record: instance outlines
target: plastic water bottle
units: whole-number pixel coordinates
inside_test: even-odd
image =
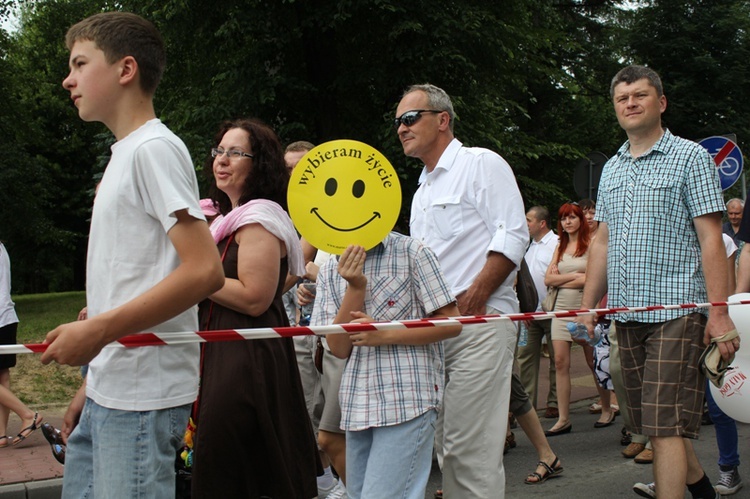
[[[520,326],[518,342],[517,346],[522,347],[523,347],[527,346],[528,338],[528,331],[526,325],[522,322],[521,321]]]
[[[574,322],[567,322],[567,329],[570,333],[573,338],[576,339],[583,340],[593,347],[599,344],[601,340],[601,336],[599,332],[595,328],[594,333],[594,338],[591,338],[585,325],[580,323]]]
[[[308,304],[300,308],[300,317],[299,326],[309,326],[314,304],[314,300]],[[305,287],[306,289],[316,295],[316,283],[305,279],[300,285]]]

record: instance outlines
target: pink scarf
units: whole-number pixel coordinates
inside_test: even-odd
[[[244,225],[259,223],[269,232],[281,240],[286,245],[289,274],[299,276],[305,273],[304,260],[300,243],[294,225],[286,212],[275,202],[263,199],[257,199],[235,208],[225,216],[218,216],[211,225],[210,229],[214,239],[217,244]]]

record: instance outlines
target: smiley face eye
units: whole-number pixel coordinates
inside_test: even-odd
[[[365,183],[361,180],[356,180],[353,185],[352,190],[354,197],[359,198],[364,194],[365,188]]]
[[[325,192],[328,196],[332,196],[336,193],[337,187],[337,182],[335,178],[330,178],[326,181],[325,188]]]

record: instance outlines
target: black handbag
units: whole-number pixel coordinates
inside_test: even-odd
[[[516,292],[521,312],[526,313],[536,312],[539,302],[537,290],[524,257],[521,263],[520,268],[517,274]]]

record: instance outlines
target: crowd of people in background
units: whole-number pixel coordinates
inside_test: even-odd
[[[396,105],[393,127],[406,155],[423,163],[418,189],[411,200],[410,235],[389,233],[372,249],[352,244],[339,256],[326,254],[300,238],[285,208],[289,174],[313,144],[299,141],[284,149],[275,131],[255,118],[221,123],[207,160],[210,197],[199,202],[197,179],[186,146],[155,117],[152,100],[165,65],[162,39],[151,23],[129,13],[103,13],[87,18],[69,29],[70,73],[63,82],[84,121],[102,121],[118,138],[94,202],[87,267],[87,316],[50,331],[42,361],[90,366],[55,438],[66,444],[63,497],[175,497],[174,463],[190,414],[197,425],[192,466],[192,497],[314,498],[424,498],[435,451],[444,482],[435,498],[503,498],[506,484],[503,454],[509,445],[508,414],[513,414],[536,449],[539,460],[524,482],[535,487],[564,472],[547,438],[572,433],[570,369],[575,345],[580,345],[599,392],[594,428],[610,427],[621,414],[626,456],[654,463],[655,483],[637,483],[633,490],[644,497],[682,498],[686,487],[695,499],[735,493],[741,486],[736,427],[708,395],[708,410],[717,427],[720,479],[714,488],[689,442],[698,437],[707,385],[699,364],[705,334],[715,339],[726,361],[741,347],[726,309],[661,311],[578,318],[589,337],[573,337],[566,318],[528,322],[526,344],[517,346],[518,326],[508,321],[306,337],[183,345],[169,348],[103,349],[109,342],[138,331],[183,331],[329,324],[518,313],[517,269],[525,257],[539,298],[551,311],[727,300],[728,293],[750,290],[750,244],[750,215],[739,198],[725,204],[730,221],[721,228],[724,205],[714,165],[705,150],[662,127],[661,116],[667,104],[659,77],[652,69],[630,65],[616,74],[610,89],[616,116],[628,139],[604,168],[597,199],[564,203],[557,211],[557,235],[547,206],[526,209],[511,166],[495,151],[463,145],[454,135],[455,113],[449,94],[432,84],[411,85]],[[0,447],[17,444],[42,425],[43,417],[22,404],[7,388],[15,356],[0,356]],[[17,321],[9,294],[9,259],[0,243],[0,342],[14,344]],[[545,338],[551,358],[544,416],[557,421],[544,431],[536,412],[542,348]],[[15,440],[7,435],[8,409],[18,413],[22,428]]]

